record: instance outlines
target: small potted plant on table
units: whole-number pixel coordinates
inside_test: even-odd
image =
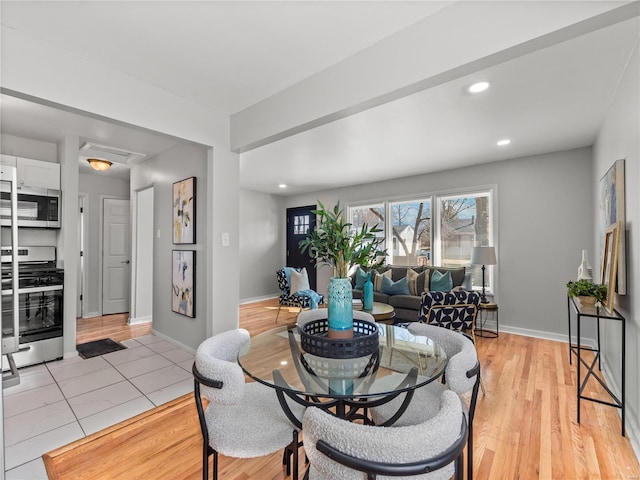
[[[585,306],[593,305],[597,302],[601,302],[606,298],[607,292],[607,287],[608,286],[594,283],[591,280],[582,279],[575,281],[569,281],[566,285],[568,289],[568,295],[570,298],[577,297],[581,304]]]

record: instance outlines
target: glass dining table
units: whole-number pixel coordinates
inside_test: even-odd
[[[446,352],[429,337],[415,335],[403,327],[376,323],[378,331],[378,348],[370,354],[354,358],[329,358],[305,352],[302,347],[299,328],[295,326],[283,326],[272,329],[252,337],[248,349],[239,355],[238,361],[245,374],[254,380],[274,388],[285,413],[295,426],[301,427],[300,420],[293,414],[289,405],[291,401],[307,406],[317,406],[348,420],[361,419],[370,424],[366,409],[381,405],[403,395],[397,412],[383,425],[391,425],[404,413],[416,390],[438,379],[443,373],[447,363]]]

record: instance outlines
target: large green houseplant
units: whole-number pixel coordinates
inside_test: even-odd
[[[382,231],[377,225],[371,227],[365,223],[359,228],[353,228],[352,224],[347,222],[338,202],[333,209],[326,209],[322,203],[318,201],[319,208],[312,211],[316,216],[316,225],[314,230],[308,233],[306,238],[299,243],[302,253],[306,252],[316,260],[316,265],[330,265],[333,269],[334,276],[330,281],[328,290],[329,324],[330,335],[337,336],[336,331],[343,331],[348,337],[348,331],[352,330],[353,324],[353,313],[351,283],[348,278],[349,270],[356,265],[371,268],[384,263],[386,251],[380,248],[384,239],[375,235]]]

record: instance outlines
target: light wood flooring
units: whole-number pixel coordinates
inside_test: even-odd
[[[477,346],[482,365],[486,395],[480,394],[476,414],[474,438],[475,479],[486,479],[640,479],[640,467],[628,439],[620,435],[620,418],[617,409],[590,402],[582,402],[582,424],[576,423],[575,364],[569,365],[567,344],[502,333],[498,339],[477,338]],[[176,479],[200,479],[200,435],[192,399],[188,396],[51,453],[45,459],[51,479],[116,479],[142,478],[136,475]],[[281,480],[286,479],[279,454],[253,459],[234,459],[221,457],[220,480],[266,479]],[[240,325],[255,335],[274,326],[277,308],[274,300],[240,306]],[[286,311],[280,314],[279,324],[295,322],[295,311]],[[593,396],[602,395],[602,389],[592,381],[586,392]],[[90,469],[92,476],[86,477],[78,473]],[[114,339],[115,329],[108,336]]]

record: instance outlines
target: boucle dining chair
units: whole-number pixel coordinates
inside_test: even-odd
[[[459,395],[471,392],[469,405],[464,404],[469,426],[467,460],[467,480],[473,480],[473,423],[480,382],[480,365],[474,343],[468,335],[436,326],[419,323],[413,323],[408,326],[409,331],[415,335],[426,336],[433,340],[445,350],[448,360],[445,372],[446,385],[441,383],[434,382],[416,390],[412,400],[407,409],[399,419],[392,426],[398,427],[423,423],[428,418],[435,414],[435,407],[437,400],[447,388]],[[371,409],[371,416],[375,424],[381,424],[393,416],[399,407],[401,399],[397,398],[387,404]]]
[[[460,399],[454,392],[446,389],[438,400],[438,410],[435,415],[419,424],[402,427],[381,427],[349,422],[334,416],[315,407],[308,408],[303,417],[303,426],[305,451],[310,463],[307,473],[309,480],[353,480],[374,479],[378,476],[413,477],[426,480],[448,480],[455,474],[456,479],[463,479],[462,457],[467,438],[467,426]]]
[[[298,431],[286,417],[279,403],[274,389],[256,382],[245,382],[245,376],[237,361],[238,354],[248,347],[250,336],[246,329],[234,329],[212,336],[201,343],[197,350],[193,367],[195,399],[203,438],[203,480],[209,480],[209,456],[213,455],[214,480],[218,479],[218,454],[239,458],[250,458],[268,455],[284,448],[283,462],[287,468],[287,475],[292,474],[292,479],[297,479],[298,463]],[[297,418],[302,418],[303,408],[293,404],[292,409]],[[205,411],[201,396],[210,401]]]

